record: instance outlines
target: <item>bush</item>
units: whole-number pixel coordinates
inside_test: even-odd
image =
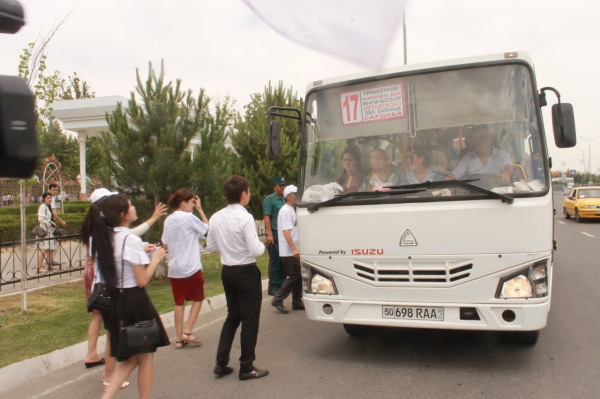
[[[6,242],[19,241],[21,232],[20,218],[0,216],[0,242]],[[85,213],[75,213],[71,214],[64,214],[60,217],[67,223],[67,227],[63,231],[65,235],[73,235],[80,234],[81,228],[85,217]],[[38,224],[37,213],[35,215],[27,214],[26,220],[27,228],[27,239],[34,239],[35,235],[30,231]]]

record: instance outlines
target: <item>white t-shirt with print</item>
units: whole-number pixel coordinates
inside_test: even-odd
[[[293,257],[293,252],[291,248],[288,244],[283,233],[284,230],[291,230],[290,232],[294,245],[299,249],[297,225],[297,221],[296,212],[294,208],[287,204],[286,204],[280,209],[277,222],[278,228],[279,252],[280,257]]]
[[[168,245],[169,257],[169,267],[168,276],[171,278],[184,278],[189,277],[202,269],[199,239],[203,237],[208,231],[209,226],[203,222],[197,217],[190,212],[176,211],[165,220],[163,234],[161,240],[164,244]]]

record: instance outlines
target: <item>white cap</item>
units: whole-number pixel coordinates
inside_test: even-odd
[[[93,191],[90,197],[91,202],[94,203],[107,196],[118,194],[118,192],[111,192],[108,190],[104,188],[100,188]]]
[[[297,191],[297,187],[294,185],[289,185],[285,187],[283,195],[285,199],[290,193],[296,193]]]

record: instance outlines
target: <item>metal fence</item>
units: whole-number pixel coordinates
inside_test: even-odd
[[[23,258],[23,252],[21,246],[21,241],[0,242],[0,292],[3,286],[20,284],[25,270],[27,281],[38,280],[42,278],[59,279],[66,275],[71,276],[76,273],[81,276],[87,257],[87,252],[80,235],[70,235],[60,237],[26,240],[27,249],[25,261]],[[52,254],[52,259],[48,262],[50,255],[49,250],[40,249],[40,242],[55,240],[55,248]],[[55,267],[48,264],[55,261]],[[23,262],[25,262],[25,269],[23,269]]]

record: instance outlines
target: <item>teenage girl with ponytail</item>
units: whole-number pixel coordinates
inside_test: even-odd
[[[121,386],[135,368],[139,366],[138,377],[139,398],[149,398],[152,390],[153,364],[154,353],[158,347],[168,346],[170,342],[159,315],[150,300],[144,288],[154,274],[159,262],[166,256],[166,252],[162,247],[154,248],[153,244],[144,247],[140,238],[130,232],[129,225],[138,218],[135,209],[125,195],[111,195],[104,199],[100,205],[100,216],[94,227],[92,243],[92,255],[97,260],[99,275],[112,293],[110,308],[105,321],[109,331],[111,354],[116,355],[118,361],[124,362],[117,367],[103,398],[114,398]],[[126,326],[153,319],[159,324],[160,339],[158,344],[129,348],[128,353],[120,353],[121,344],[119,331],[121,322]],[[146,253],[153,252],[151,260]]]

